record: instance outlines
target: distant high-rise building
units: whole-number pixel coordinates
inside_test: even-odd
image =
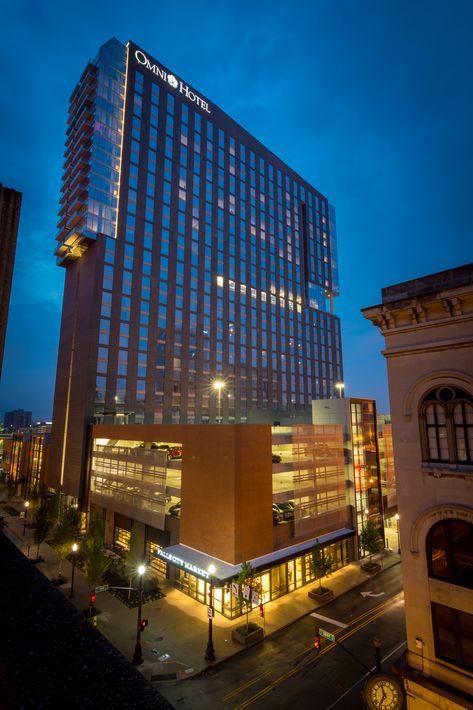
[[[87,65],[71,97],[56,255],[66,274],[53,419],[51,473],[62,486],[66,469],[71,494],[78,494],[87,423],[190,424],[213,422],[242,423],[290,420],[311,421],[311,400],[334,395],[334,381],[343,380],[340,325],[331,304],[338,291],[335,214],[327,199],[208,99],[131,42],[125,46],[113,38],[101,48],[95,60]]]
[[[1,377],[5,340],[7,325],[9,306],[18,231],[22,196],[19,192],[3,186],[0,182],[0,246],[2,255],[0,261],[0,379]]]
[[[8,411],[4,413],[4,426],[5,430],[10,431],[15,431],[24,428],[30,427],[32,420],[32,411],[26,411],[22,409]]]

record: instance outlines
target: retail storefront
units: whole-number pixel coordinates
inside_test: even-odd
[[[314,581],[311,550],[317,541],[324,545],[325,550],[331,555],[334,562],[334,572],[354,560],[354,530],[344,528],[308,541],[280,550],[250,561],[254,572],[253,585],[258,591],[258,601],[254,601],[253,607],[258,603],[266,604]],[[178,589],[203,604],[209,604],[211,582],[213,587],[213,605],[216,611],[231,619],[240,616],[243,612],[240,598],[232,589],[231,583],[240,572],[241,566],[228,564],[184,545],[179,544],[165,549],[156,549],[154,553],[157,558],[167,563],[168,575]],[[211,565],[214,569],[212,576],[208,570]]]

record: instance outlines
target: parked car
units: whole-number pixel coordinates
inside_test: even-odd
[[[283,518],[283,514],[278,505],[273,503],[272,510],[273,508],[273,525],[275,525],[282,522]]]
[[[181,459],[182,457],[182,447],[176,446],[174,447],[170,447],[168,453],[168,458],[171,459]]]
[[[178,501],[177,503],[169,507],[169,514],[175,517],[180,517],[181,507],[181,501]]]
[[[166,443],[153,443],[150,447],[166,452],[167,454],[167,459],[178,459],[182,458],[182,447],[178,446],[172,446]]]
[[[292,501],[284,501],[286,502],[278,503],[278,507],[282,513],[283,520],[294,520],[294,505]]]
[[[275,462],[276,464],[281,462],[282,459],[280,455],[276,454],[272,454],[272,461],[273,465]]]

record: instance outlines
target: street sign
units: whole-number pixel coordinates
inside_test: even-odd
[[[335,636],[329,632],[328,632],[323,629],[319,627],[319,635],[333,642],[335,641]]]
[[[95,593],[107,591],[109,589],[109,585],[107,584],[105,585],[99,586],[95,588]]]
[[[258,592],[254,591],[252,591],[251,594],[251,600],[253,605],[259,605],[260,603],[260,598]]]
[[[210,619],[214,618],[214,609],[210,606],[208,606],[208,618]]]
[[[247,601],[249,601],[250,597],[251,590],[249,586],[247,585],[246,584],[243,588],[243,592],[242,594],[243,598]]]

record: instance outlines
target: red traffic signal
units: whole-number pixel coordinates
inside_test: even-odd
[[[259,615],[260,617],[264,617],[264,606],[261,602],[261,604],[259,604]]]
[[[95,604],[96,600],[96,596],[93,592],[91,595],[90,593],[90,604],[93,605]]]
[[[148,621],[147,619],[143,619],[138,622],[138,628],[140,632],[143,632],[147,626],[148,625]]]
[[[317,633],[314,638],[314,648],[319,650],[321,641],[320,640],[320,635]]]

